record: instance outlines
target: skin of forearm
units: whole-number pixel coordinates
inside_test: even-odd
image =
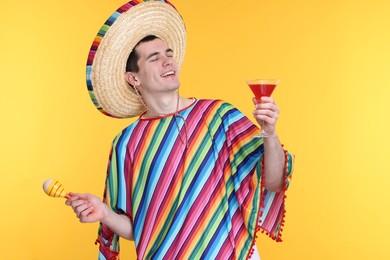
[[[111,231],[124,238],[130,240],[134,240],[133,233],[133,229],[132,224],[130,220],[126,215],[118,214],[113,211],[106,205],[105,204],[107,211],[107,215],[103,220],[102,218],[101,222],[108,227]]]
[[[265,184],[265,188],[270,191],[275,192],[280,192],[282,189],[284,181],[284,172],[285,159],[283,147],[281,145],[278,136],[274,135],[276,136],[272,136],[264,138],[264,166]]]

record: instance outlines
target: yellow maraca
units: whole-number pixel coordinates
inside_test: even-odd
[[[59,181],[52,179],[47,179],[43,184],[43,189],[48,196],[55,197],[70,198],[71,196],[65,192],[64,188],[63,188],[61,183]]]

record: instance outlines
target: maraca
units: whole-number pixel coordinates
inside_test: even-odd
[[[52,179],[47,179],[43,184],[43,189],[47,195],[53,197],[57,197],[70,198],[70,195],[66,193],[60,182],[56,180]]]

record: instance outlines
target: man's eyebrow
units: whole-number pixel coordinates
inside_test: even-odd
[[[159,52],[155,52],[151,53],[151,54],[147,56],[146,60],[147,60],[152,57],[159,54]]]

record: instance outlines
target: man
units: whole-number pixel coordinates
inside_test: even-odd
[[[181,43],[168,43],[172,37],[164,37],[164,33],[156,36],[163,28],[153,29],[154,24],[142,27],[144,31],[142,38],[130,44],[126,62],[121,62],[114,71],[123,70],[123,75],[116,77],[118,81],[125,78],[128,90],[117,100],[126,99],[129,92],[134,97],[125,114],[120,102],[110,102],[118,92],[113,94],[107,85],[113,76],[108,72],[112,66],[106,64],[117,63],[114,55],[102,41],[97,52],[94,46],[92,68],[87,69],[90,90],[95,104],[104,114],[119,117],[139,115],[139,119],[123,130],[114,140],[110,156],[103,202],[94,195],[72,193],[66,204],[71,206],[82,223],[100,221],[99,237],[100,249],[99,259],[117,259],[119,252],[118,237],[134,240],[138,259],[245,259],[253,256],[258,257],[255,245],[256,232],[261,228],[269,233],[271,237],[279,241],[284,212],[284,192],[287,188],[292,170],[292,156],[283,149],[278,139],[275,126],[278,118],[279,110],[272,98],[263,98],[261,103],[255,102],[254,118],[259,122],[264,121],[264,129],[271,136],[266,138],[252,138],[258,130],[254,124],[230,104],[217,100],[201,100],[184,98],[179,95],[179,71],[183,55],[176,54],[183,41],[184,29],[174,35],[181,39]],[[132,14],[132,20],[140,21],[142,15],[135,18],[135,13],[150,17],[155,15],[155,11],[163,9],[158,16],[158,21],[164,23],[162,18],[166,12],[173,12],[167,15],[167,27],[172,19],[182,20],[168,3],[151,1],[140,4],[135,3],[120,15]],[[108,30],[104,37],[109,37],[110,45],[113,39]],[[136,100],[140,109],[136,113],[133,106]],[[110,99],[104,100],[109,95]]]

